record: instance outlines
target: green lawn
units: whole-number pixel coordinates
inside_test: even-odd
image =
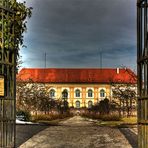
[[[108,126],[115,127],[113,126],[124,127],[128,127],[135,126],[137,123],[137,117],[131,117],[127,118],[123,118],[119,121],[100,121],[96,124],[103,126]]]
[[[129,118],[125,117],[123,118],[122,119],[122,120],[124,123],[135,124],[137,123],[137,117],[131,117]]]

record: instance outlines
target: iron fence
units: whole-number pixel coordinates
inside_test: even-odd
[[[141,148],[148,148],[148,32],[147,27],[148,23],[147,19],[148,16],[147,11],[148,5],[147,0],[137,0],[137,65],[138,83],[138,147]]]
[[[16,89],[15,91],[16,82],[15,78],[16,68],[16,60],[14,32],[14,22],[11,20],[14,19],[14,14],[12,10],[10,8],[10,1],[8,0],[0,0],[0,147],[5,148],[10,147],[15,147],[15,95]]]

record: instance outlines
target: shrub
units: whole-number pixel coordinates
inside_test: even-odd
[[[27,111],[22,110],[18,110],[16,113],[16,116],[23,116],[24,117],[24,121],[30,121],[31,116],[29,112]]]
[[[100,119],[100,115],[95,113],[89,112],[84,112],[86,113],[82,113],[81,116],[93,119]]]
[[[108,115],[103,115],[99,118],[101,118],[101,120],[106,121],[120,121],[121,119],[121,117],[117,114],[106,114]]]
[[[81,116],[93,119],[96,119],[106,121],[120,121],[121,119],[119,115],[115,113],[109,114],[102,114],[104,115],[94,113],[92,112],[87,112],[82,114],[81,115]]]
[[[48,114],[44,115],[46,114],[32,115],[32,121],[36,121],[35,122],[43,120],[45,121],[49,121],[59,119],[63,119],[67,117],[71,117],[73,115],[69,113],[62,113],[64,114],[56,113],[49,113],[51,114],[46,115]]]

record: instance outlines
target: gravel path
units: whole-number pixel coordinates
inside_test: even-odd
[[[107,127],[103,127],[95,125],[91,120],[86,120],[83,118],[79,116],[75,116],[75,117],[69,119],[65,121],[60,122],[58,126],[53,126],[49,127],[35,135],[30,139],[22,145],[21,144],[20,148],[126,148],[131,148],[130,144],[129,143],[122,133],[121,133],[119,129],[115,128]]]

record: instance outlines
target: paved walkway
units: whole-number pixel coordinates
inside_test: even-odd
[[[52,126],[42,131],[35,135],[30,139],[20,146],[20,148],[126,148],[131,148],[130,144],[129,143],[122,133],[121,133],[119,129],[115,128],[107,127],[103,127],[95,125],[91,120],[86,120],[83,118],[79,116],[75,116],[75,117],[69,119],[65,121],[59,122],[61,123],[57,126]]]

